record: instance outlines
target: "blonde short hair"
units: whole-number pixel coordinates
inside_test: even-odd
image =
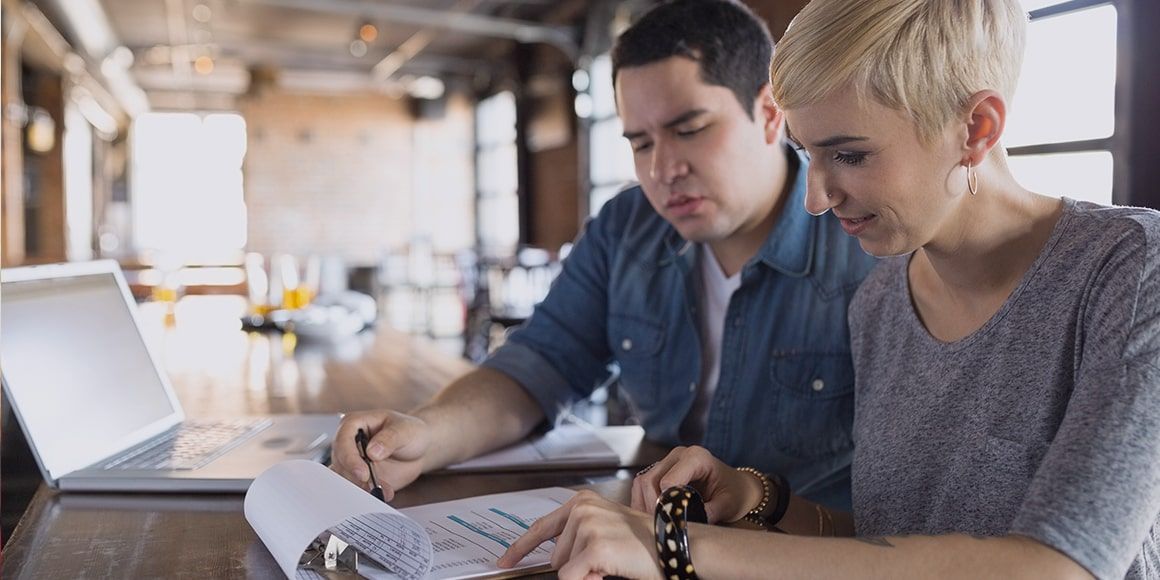
[[[908,113],[914,120],[919,136],[929,141],[951,120],[960,115],[970,96],[983,89],[998,90],[1009,103],[1015,89],[1023,58],[1027,17],[1017,0],[813,0],[796,16],[775,49],[770,72],[774,100],[785,110],[814,104],[850,83],[862,96],[870,96],[884,106]]]

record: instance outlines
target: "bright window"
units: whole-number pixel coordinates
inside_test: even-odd
[[[1111,203],[1112,177],[1112,154],[1107,151],[1091,151],[1087,152],[1012,156],[1009,161],[1013,172],[1020,177],[1020,184],[1032,191],[1080,200],[1106,204]]]
[[[1020,82],[1013,100],[1003,143],[1009,149],[1012,171],[1023,185],[1036,192],[1110,204],[1113,199],[1113,145],[1115,141],[1115,117],[1117,49],[1117,10],[1112,3],[1068,7],[1075,2],[1023,0],[1024,8],[1030,11],[1026,55]]]
[[[588,93],[591,103],[591,119],[589,129],[589,180],[591,187],[589,194],[589,209],[591,215],[595,215],[605,203],[636,179],[631,147],[623,135],[623,126],[617,114],[611,72],[611,59],[607,53],[593,59],[589,75],[591,81]]]
[[[476,168],[478,199],[478,234],[483,253],[489,256],[513,256],[519,240],[518,163],[516,143],[516,103],[512,92],[504,91],[480,101],[476,111]]]
[[[147,113],[137,117],[132,130],[133,158],[132,197],[134,233],[137,248],[148,254],[161,254],[166,261],[195,264],[225,264],[240,263],[246,240],[246,210],[243,194],[242,164],[246,149],[246,127],[243,118],[236,114]]]

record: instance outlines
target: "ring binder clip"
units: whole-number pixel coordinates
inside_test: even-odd
[[[299,564],[299,570],[304,569],[312,571],[324,578],[351,578],[358,577],[358,551],[334,535],[327,533],[317,538],[304,552]]]

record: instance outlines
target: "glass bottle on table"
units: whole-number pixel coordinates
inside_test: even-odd
[[[301,307],[300,300],[301,295],[299,290],[300,282],[297,259],[293,256],[288,254],[283,254],[277,257],[278,265],[278,271],[281,282],[282,297],[281,298],[282,308],[286,310],[294,310]]]
[[[272,309],[269,300],[270,281],[265,269],[265,259],[260,253],[250,252],[245,255],[244,262],[244,267],[250,315],[265,318]]]

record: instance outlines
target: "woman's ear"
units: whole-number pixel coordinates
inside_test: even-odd
[[[997,146],[1005,128],[1006,104],[1002,96],[995,90],[985,90],[972,95],[968,102],[967,111],[967,137],[963,147],[963,165],[970,163],[975,166],[979,166],[993,148]]]
[[[762,124],[767,144],[774,144],[779,142],[781,128],[784,123],[784,115],[781,109],[775,103],[772,96],[771,84],[765,83],[759,93],[754,104],[754,119]]]

